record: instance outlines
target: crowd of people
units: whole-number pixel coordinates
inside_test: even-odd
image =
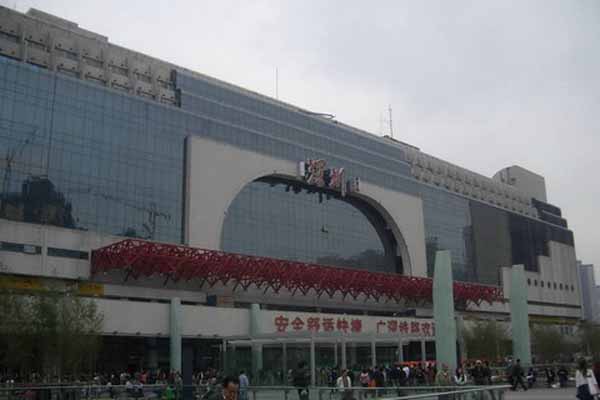
[[[413,386],[444,386],[489,385],[496,383],[509,382],[514,390],[520,387],[526,391],[543,380],[546,386],[555,388],[568,386],[570,380],[574,380],[579,391],[585,381],[590,393],[597,393],[597,384],[593,383],[600,381],[600,363],[594,363],[591,369],[583,359],[574,374],[565,366],[549,366],[538,368],[530,367],[526,373],[519,360],[510,363],[504,370],[492,368],[488,362],[478,360],[474,362],[466,362],[453,371],[443,364],[439,366],[432,362],[418,363],[396,363],[390,366],[378,366],[367,368],[322,368],[315,372],[317,386],[328,387],[340,393],[343,400],[353,398],[353,392],[360,390],[363,394],[376,396],[387,388],[399,388]],[[134,373],[124,372],[98,373],[91,376],[67,379],[33,374],[24,379],[17,375],[0,377],[4,387],[56,385],[90,385],[95,388],[101,388],[112,398],[123,392],[134,398],[144,396],[144,388],[148,389],[153,385],[163,386],[161,397],[168,400],[174,399],[177,392],[184,387],[183,378],[179,372],[153,371],[144,370]],[[229,399],[247,400],[252,378],[243,370],[232,376],[226,376],[220,371],[210,368],[196,373],[192,376],[192,387],[200,400]],[[311,373],[306,362],[302,362],[295,368],[281,373],[280,377],[282,385],[294,388],[300,400],[307,399],[311,388]],[[263,383],[257,379],[256,385]]]

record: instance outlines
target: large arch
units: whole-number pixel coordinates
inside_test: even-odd
[[[201,137],[189,136],[186,142],[186,182],[184,224],[186,245],[221,250],[221,240],[225,218],[230,205],[240,191],[248,184],[260,178],[274,176],[289,179],[297,179],[297,163],[276,158]],[[421,198],[388,189],[366,182],[361,182],[361,193],[356,196],[358,200],[366,202],[384,217],[397,242],[398,255],[402,257],[405,273],[415,276],[426,276],[425,239]]]

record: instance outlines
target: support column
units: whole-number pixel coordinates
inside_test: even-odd
[[[341,364],[342,369],[346,369],[347,367],[347,363],[346,346],[346,342],[344,338],[342,338],[341,345],[341,360],[342,366]]]
[[[177,371],[181,372],[182,364],[182,342],[181,333],[182,329],[181,310],[181,303],[179,298],[176,297],[171,299],[170,308],[170,369],[173,371]]]
[[[527,296],[528,298],[528,290],[527,290],[525,273],[523,265],[513,265],[511,273],[510,302],[511,324],[514,358],[521,360],[521,365],[526,367],[531,365],[531,358],[530,335]]]
[[[421,347],[421,361],[424,362],[425,362],[427,358],[426,355],[426,342],[423,340],[420,341]]]
[[[223,338],[221,350],[222,364],[222,368],[223,372],[227,375],[229,371],[228,370],[229,367],[228,356],[227,341]]]
[[[283,376],[287,376],[287,344],[288,343],[284,342],[282,344],[282,364]],[[284,384],[286,384],[285,381]]]
[[[310,345],[310,360],[311,380],[311,384],[312,386],[316,386],[316,364],[315,345],[314,338],[311,338]]]
[[[351,368],[357,365],[357,344],[358,343],[354,342],[350,344],[350,366]]]
[[[372,338],[371,341],[371,357],[372,365],[374,368],[377,364],[376,353],[376,342],[374,338]]]
[[[338,360],[338,343],[336,340],[334,343],[334,365],[336,368],[339,367]]]
[[[400,363],[404,362],[403,348],[403,344],[402,340],[399,340],[398,345],[398,355],[397,359]]]
[[[147,362],[147,369],[153,372],[156,372],[158,368],[158,355],[157,342],[156,338],[147,338],[146,341],[147,355],[148,353]]]
[[[456,327],[453,292],[453,281],[452,274],[451,255],[450,251],[436,251],[433,288],[433,304],[436,335],[435,339],[436,351],[436,360],[439,365],[446,364],[451,372],[457,368],[456,333]]]
[[[252,368],[252,379],[256,384],[260,384],[260,372],[263,368],[263,359],[262,344],[257,343],[253,340],[260,331],[259,323],[260,311],[260,305],[255,303],[251,304],[250,315],[250,326],[249,328],[251,340]]]

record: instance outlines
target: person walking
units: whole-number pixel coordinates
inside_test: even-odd
[[[520,359],[517,359],[516,362],[513,367],[511,372],[512,382],[512,391],[517,390],[518,385],[522,385],[521,386],[526,392],[528,389],[523,380],[524,371],[520,363]]]
[[[240,370],[239,381],[239,399],[242,400],[247,400],[248,398],[248,394],[249,380],[243,369],[241,372]]]
[[[337,389],[340,391],[342,400],[353,400],[353,395],[351,387],[352,387],[352,383],[351,379],[348,374],[348,370],[343,368],[341,375],[337,380],[336,385]]]
[[[471,374],[473,378],[475,386],[476,385],[478,385],[482,386],[486,384],[486,372],[480,360],[477,360],[476,363],[475,367],[471,370]]]
[[[564,366],[560,366],[557,372],[557,374],[559,382],[559,386],[562,388],[566,387],[568,380],[568,371]]]
[[[576,397],[580,400],[593,400],[595,396],[599,394],[600,392],[597,381],[594,375],[592,370],[588,368],[586,360],[582,358],[579,362],[575,377],[576,387],[577,388]]]
[[[209,394],[207,397],[208,400],[238,400],[239,384],[238,378],[233,377],[224,377],[220,390],[217,390]]]
[[[451,385],[451,379],[447,364],[443,364],[442,367],[437,373],[435,377],[435,385],[438,386],[446,387]],[[450,398],[449,395],[440,395],[438,400],[446,400]]]
[[[308,400],[309,398],[310,373],[307,368],[306,362],[302,361],[298,364],[298,368],[293,374],[293,383],[296,388],[298,392],[299,400]]]
[[[462,367],[458,367],[455,374],[454,379],[454,384],[458,386],[463,386],[467,384],[468,380],[467,376],[464,371]]]

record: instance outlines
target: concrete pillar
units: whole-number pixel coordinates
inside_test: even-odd
[[[228,368],[229,368],[228,355],[227,340],[223,339],[221,347],[222,364],[223,372],[227,375],[229,371]]]
[[[399,340],[398,345],[398,355],[397,360],[402,363],[404,361],[403,350],[403,344],[402,340]]]
[[[457,368],[456,349],[456,326],[453,293],[453,281],[452,274],[451,255],[450,251],[436,251],[433,290],[433,302],[436,336],[435,340],[436,350],[436,360],[439,365],[446,364],[451,372]]]
[[[338,360],[338,341],[334,342],[334,365],[335,367],[339,367]]]
[[[251,341],[252,365],[252,377],[254,381],[258,384],[260,384],[259,379],[260,372],[263,368],[263,363],[262,344]],[[260,305],[255,303],[251,305],[250,311],[249,330],[251,339],[255,339],[257,335],[260,331],[259,321],[260,313]]]
[[[147,366],[149,370],[155,372],[158,368],[158,355],[157,342],[156,338],[146,338],[147,360]]]
[[[346,343],[345,339],[342,339],[341,344],[341,367],[344,369],[348,368],[347,367],[347,360],[346,347]]]
[[[421,348],[421,361],[425,362],[427,358],[426,353],[426,343],[423,339],[421,342],[420,340]]]
[[[372,365],[374,368],[377,364],[376,351],[376,342],[374,338],[372,338],[371,341],[371,357]]]
[[[286,373],[287,375],[287,344],[288,343],[284,342],[282,344],[282,369],[284,373],[284,377]]]
[[[531,365],[531,358],[530,335],[527,297],[528,293],[524,268],[524,265],[513,265],[511,273],[510,302],[511,324],[514,358],[521,360],[521,365],[525,367]]]
[[[354,342],[350,344],[350,366],[351,368],[357,365],[357,344],[358,343]]]
[[[311,384],[312,386],[316,386],[316,362],[315,347],[315,343],[314,338],[311,338],[310,345],[310,362],[311,380]]]
[[[171,299],[170,308],[170,369],[174,371],[181,371],[182,365],[182,339],[181,334],[182,328],[181,303],[179,298],[176,297]]]

